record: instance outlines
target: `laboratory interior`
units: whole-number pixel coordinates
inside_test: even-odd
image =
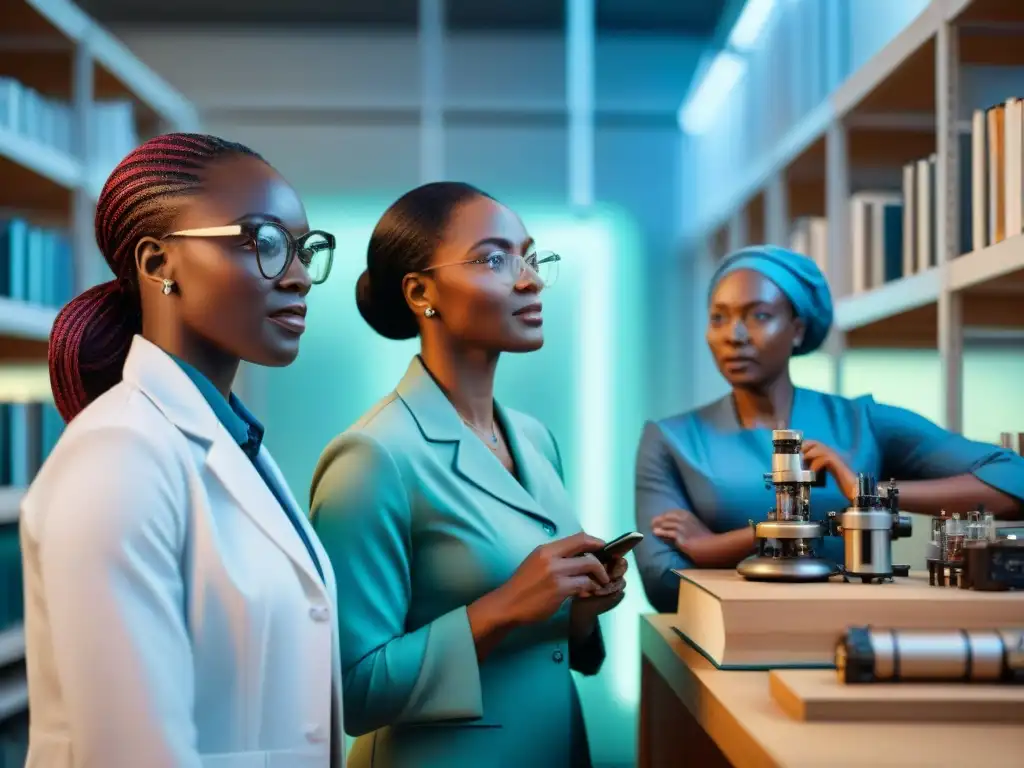
[[[1024,753],[1024,3],[1019,0],[0,0],[0,768],[1018,766]],[[313,279],[300,324],[308,328],[290,364],[263,365],[241,353],[230,402],[244,401],[302,518],[276,531],[317,564],[289,570],[273,599],[298,593],[296,578],[334,586],[334,663],[301,659],[315,635],[277,631],[268,612],[262,670],[244,727],[233,699],[202,676],[253,662],[231,657],[230,595],[253,596],[233,567],[268,552],[267,570],[283,580],[287,560],[250,525],[240,542],[209,544],[228,533],[226,496],[204,466],[182,460],[174,600],[137,584],[109,510],[152,507],[124,466],[94,474],[125,476],[78,489],[80,547],[51,529],[68,511],[56,490],[87,465],[77,442],[116,417],[112,399],[70,398],[56,360],[85,369],[64,310],[97,285],[135,286],[148,322],[137,326],[128,364],[180,354],[158,341],[145,310],[189,301],[174,282],[151,286],[145,254],[221,246],[132,227],[132,213],[161,204],[164,187],[195,182],[180,200],[207,195],[222,175],[174,147],[215,145],[163,134],[209,134],[257,153],[299,195],[311,229],[330,233],[329,278]],[[581,530],[608,543],[595,568],[620,594],[566,596],[533,624],[509,618],[494,648],[480,640],[487,590],[536,578],[537,551]],[[497,359],[495,333],[512,333],[493,379],[486,437],[463,413],[431,361]],[[299,695],[307,677],[335,682],[329,739],[263,697]],[[187,669],[178,692],[157,666],[146,622],[166,609]],[[475,263],[451,255],[483,205],[507,232]],[[361,299],[391,277],[408,334],[371,323]],[[105,692],[75,642],[119,651],[124,668]],[[500,327],[489,313],[507,261],[513,265],[503,300],[544,296]],[[281,276],[320,253],[273,223],[290,246]],[[150,178],[154,203],[111,200]],[[110,237],[123,238],[130,267],[112,267]],[[225,600],[226,631],[196,601]],[[195,323],[214,323],[215,307],[191,309]],[[264,225],[252,236],[263,278]]]

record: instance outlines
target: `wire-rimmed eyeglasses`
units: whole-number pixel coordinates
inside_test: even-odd
[[[525,255],[511,254],[502,250],[495,250],[485,257],[430,266],[422,271],[431,271],[445,267],[478,264],[487,266],[495,276],[511,285],[515,285],[520,279],[527,268],[536,276],[544,287],[550,287],[557,280],[561,256],[551,251],[534,251]]]
[[[307,271],[313,284],[323,283],[330,273],[336,242],[334,235],[315,229],[297,238],[281,225],[268,221],[182,230],[165,235],[165,237],[192,237],[196,238],[247,237],[256,249],[257,262],[261,275],[268,280],[274,280],[286,272],[296,255]]]

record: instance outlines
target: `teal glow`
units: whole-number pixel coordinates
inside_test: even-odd
[[[844,359],[841,393],[852,397],[870,393],[878,401],[910,409],[939,424],[944,424],[940,360],[935,350],[849,350]],[[1024,431],[1024,404],[1016,392],[1024,375],[1024,353],[1020,350],[979,347],[965,349],[963,369],[964,433],[969,438],[998,444],[1000,432]],[[794,359],[791,370],[797,385],[832,392],[830,362],[823,353]],[[1000,403],[1000,408],[992,408],[991,403]]]
[[[504,404],[536,416],[553,430],[561,448],[568,487],[586,531],[608,539],[633,528],[633,469],[636,446],[646,410],[642,377],[643,349],[642,245],[633,223],[617,209],[598,207],[584,219],[567,210],[513,204],[541,248],[562,254],[558,283],[544,294],[546,345],[529,355],[506,355],[499,370],[495,396]],[[252,372],[257,399],[253,406],[266,423],[268,443],[296,495],[305,503],[314,466],[324,446],[394,388],[418,348],[418,341],[392,342],[377,337],[362,320],[354,303],[354,285],[365,264],[365,250],[373,225],[388,203],[329,198],[306,201],[312,226],[334,232],[340,245],[330,279],[310,293],[307,331],[298,361],[289,368]],[[624,602],[603,620],[608,658],[600,676],[578,680],[594,753],[604,761],[630,762],[634,756],[636,705],[639,687],[639,613],[649,609],[635,572]]]

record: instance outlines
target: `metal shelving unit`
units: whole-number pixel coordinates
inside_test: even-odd
[[[0,126],[0,209],[27,220],[66,231],[72,244],[75,270],[74,285],[78,291],[104,279],[104,266],[95,251],[92,218],[96,199],[107,171],[90,156],[89,124],[96,101],[107,99],[123,99],[131,101],[140,137],[171,130],[196,130],[199,122],[195,107],[128,51],[126,47],[68,0],[0,0],[0,77],[9,77],[41,93],[72,105],[72,153],[65,152]],[[57,311],[52,308],[8,298],[0,298],[0,400],[31,400],[49,397],[48,378],[44,375],[25,375],[25,367],[45,368],[48,338]],[[22,625],[0,631],[0,723],[14,722],[15,733],[22,729],[28,699],[24,665],[25,641]],[[17,526],[23,488],[0,488],[0,525]],[[10,762],[9,745],[3,745],[2,761]],[[4,385],[3,372],[11,374]]]
[[[960,84],[965,66],[1024,67],[1024,4],[1016,0],[933,0],[908,26],[794,126],[738,187],[732,203],[701,228],[708,252],[719,253],[788,229],[788,219],[806,215],[825,215],[829,223],[828,275],[836,300],[836,326],[827,344],[836,383],[840,380],[843,352],[854,347],[937,348],[942,364],[945,425],[956,432],[962,429],[963,336],[972,328],[1024,330],[1024,236],[1014,237],[974,253],[959,253],[959,194],[970,194],[959,179],[959,135],[969,129],[962,120]],[[849,209],[850,192],[864,179],[877,178],[880,167],[890,171],[933,152],[937,155],[939,230],[939,266],[853,295]]]
[[[170,129],[189,130],[198,128],[198,113],[189,102],[128,51],[126,47],[68,0],[0,0],[0,33],[6,40],[0,55],[0,76],[11,77],[48,95],[64,99],[72,104],[77,151],[71,155],[6,129],[0,129],[0,208],[66,227],[75,246],[76,286],[85,287],[96,282],[102,271],[93,247],[92,211],[105,174],[88,156],[90,112],[98,99],[129,98],[135,106],[141,134],[148,135]],[[46,342],[55,312],[50,309],[0,298],[0,360],[45,360]]]

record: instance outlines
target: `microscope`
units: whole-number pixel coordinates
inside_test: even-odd
[[[909,566],[892,565],[891,547],[894,540],[911,536],[911,521],[909,516],[899,514],[899,496],[895,483],[891,482],[883,495],[874,478],[868,475],[858,475],[858,493],[852,506],[841,512],[830,512],[823,524],[810,520],[810,488],[824,486],[825,475],[804,469],[802,458],[802,433],[795,430],[774,430],[772,434],[773,449],[772,470],[764,475],[766,487],[775,489],[775,507],[768,512],[767,520],[753,525],[757,546],[756,553],[742,561],[737,568],[738,574],[751,581],[799,582],[821,582],[840,574],[846,579],[859,578],[865,583],[877,583],[909,574]],[[844,542],[845,568],[817,555],[815,547],[824,536],[841,536]]]
[[[892,565],[892,542],[898,539],[911,537],[912,523],[910,516],[899,514],[899,496],[895,481],[891,480],[883,495],[874,478],[868,475],[858,474],[858,493],[852,506],[841,512],[830,512],[828,516],[828,534],[843,537],[845,567],[841,570],[844,578],[860,578],[863,583],[875,583],[890,580],[895,576],[909,576],[909,565]]]
[[[825,581],[839,572],[835,564],[818,556],[815,551],[816,542],[828,533],[827,526],[810,520],[810,495],[812,487],[822,487],[826,476],[804,469],[802,457],[802,433],[795,430],[772,430],[773,449],[772,471],[764,474],[765,486],[775,490],[775,507],[768,512],[767,520],[756,524],[751,521],[757,542],[757,552],[740,563],[736,570],[747,580],[756,581],[804,582]]]

